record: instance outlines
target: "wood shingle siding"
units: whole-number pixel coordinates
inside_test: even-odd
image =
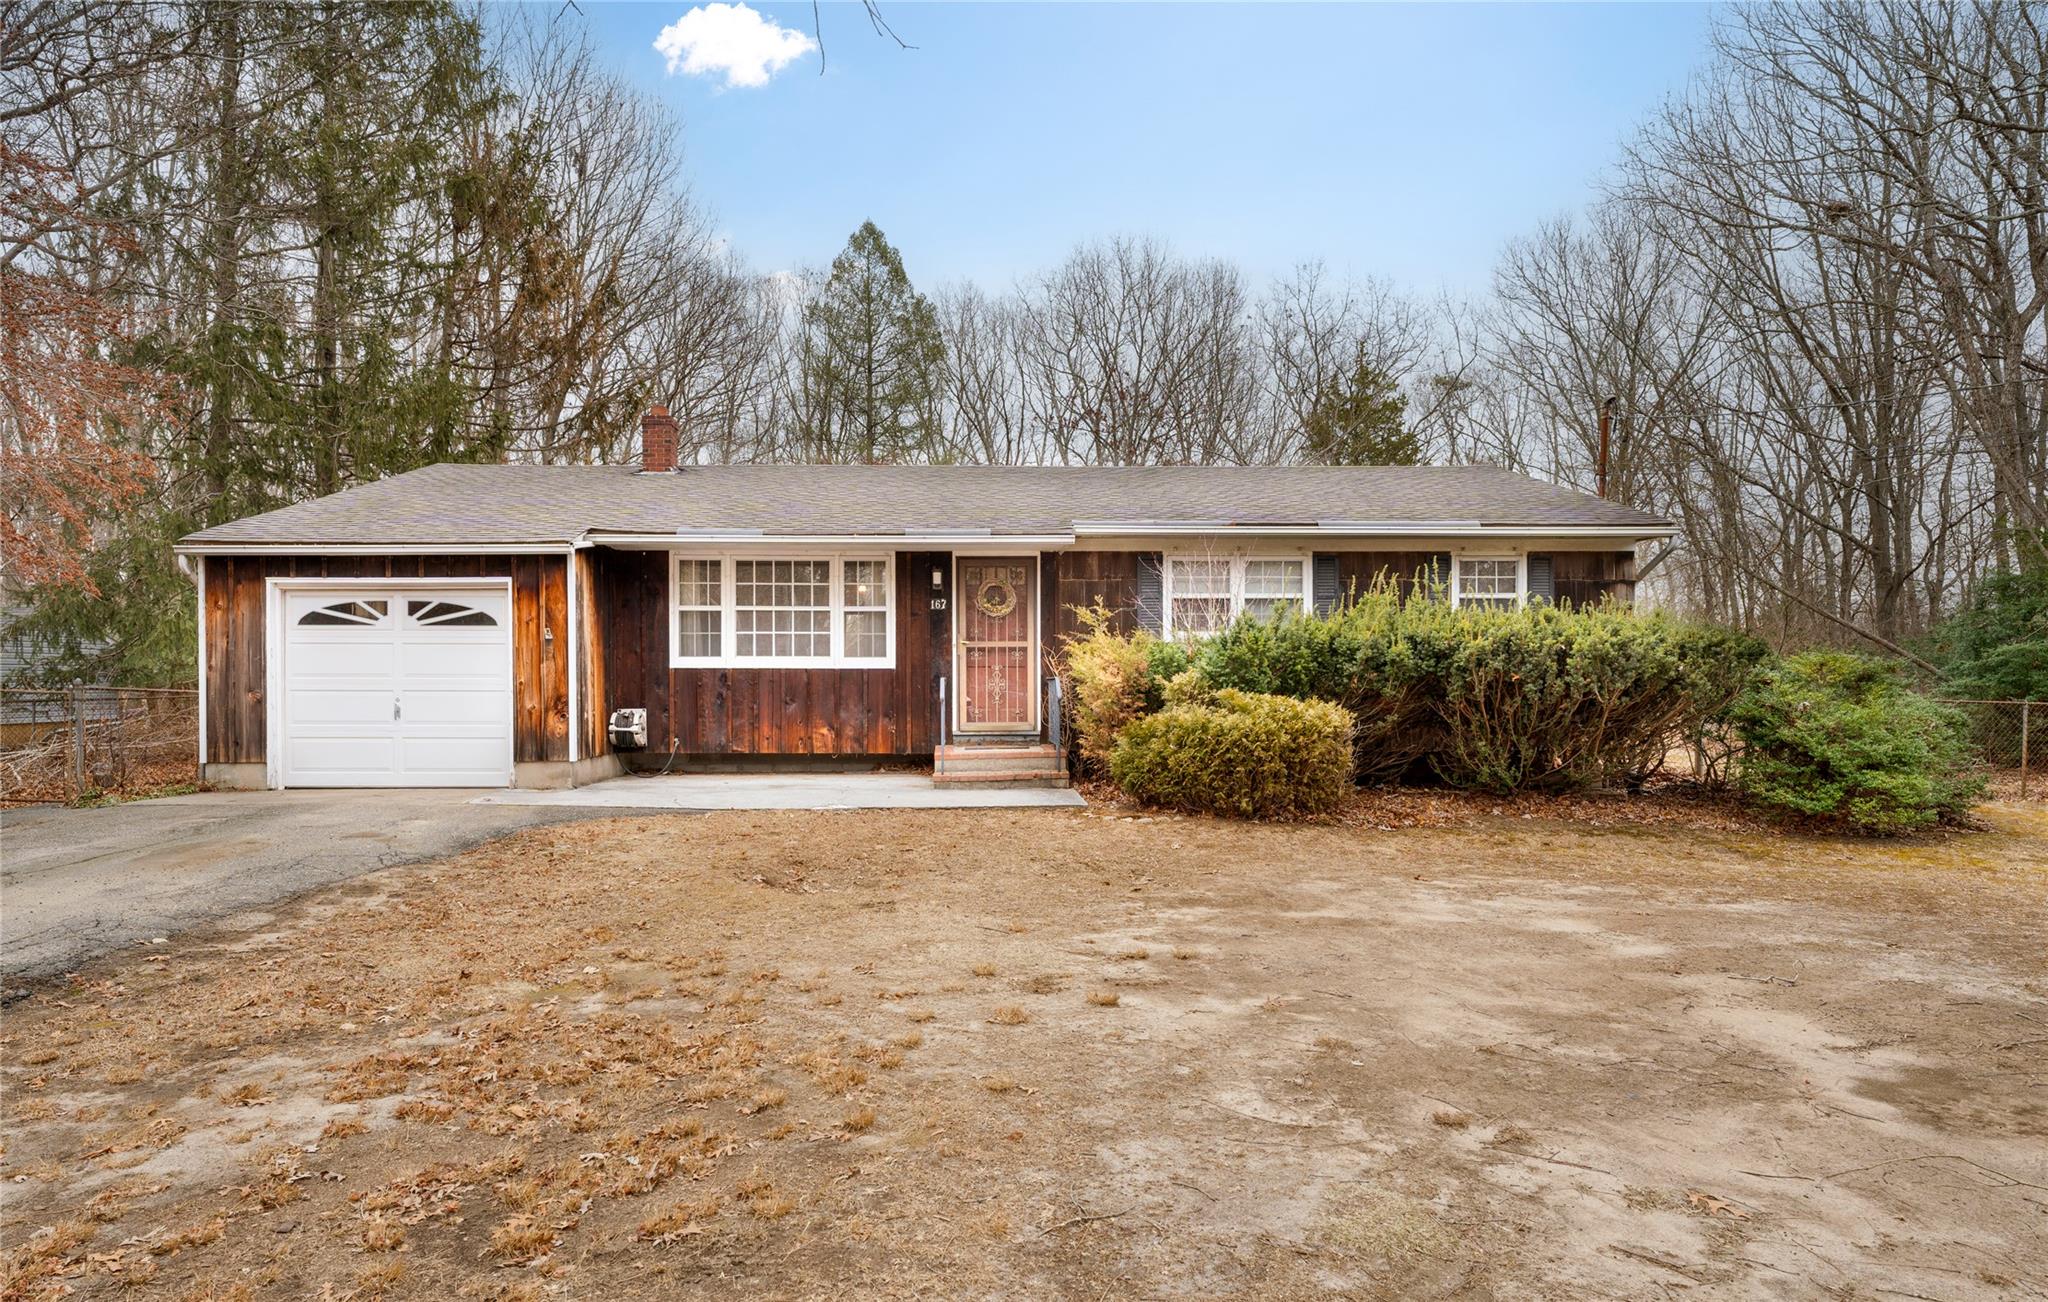
[[[1595,605],[1608,598],[1624,602],[1632,601],[1636,584],[1637,561],[1633,550],[1597,552],[1551,552],[1554,601],[1576,605]]]
[[[1047,632],[1043,640],[1047,653],[1055,652],[1067,638],[1077,635],[1082,627],[1075,608],[1088,609],[1098,602],[1116,615],[1110,627],[1126,635],[1146,626],[1157,632],[1156,624],[1140,625],[1145,616],[1142,567],[1149,562],[1156,582],[1159,553],[1075,550],[1046,554],[1049,576],[1044,585],[1051,613],[1042,625]]]
[[[265,581],[270,578],[361,578],[369,582],[389,578],[510,578],[513,598],[514,756],[516,762],[568,760],[569,715],[567,661],[568,635],[565,559],[560,556],[534,555],[332,556],[306,555],[278,557],[214,556],[204,558],[206,579],[207,701],[208,763],[264,763],[267,757],[267,667]]]

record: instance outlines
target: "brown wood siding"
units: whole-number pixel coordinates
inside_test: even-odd
[[[649,752],[659,754],[803,756],[924,755],[938,744],[937,678],[951,671],[950,609],[933,609],[933,599],[951,599],[951,557],[945,553],[898,553],[895,558],[896,662],[895,669],[798,669],[670,668],[669,663],[668,557],[661,551],[599,550],[593,561],[602,696],[598,711],[635,707],[648,710]],[[942,587],[931,587],[932,569],[941,570]]]
[[[1580,605],[1598,604],[1608,597],[1621,602],[1632,602],[1636,579],[1636,558],[1633,550],[1604,552],[1552,552],[1555,600]]]
[[[1044,624],[1046,652],[1054,654],[1065,641],[1080,634],[1083,629],[1075,609],[1088,609],[1099,603],[1114,613],[1111,628],[1127,635],[1137,630],[1138,564],[1140,556],[1149,553],[1108,551],[1068,551],[1045,556],[1045,565],[1051,572],[1045,583],[1049,616]]]
[[[267,666],[265,584],[267,578],[511,578],[513,595],[514,751],[517,762],[566,760],[568,756],[568,707],[566,567],[561,556],[381,556],[205,557],[206,606],[208,762],[264,763],[267,756]]]
[[[598,614],[597,571],[594,552],[582,551],[575,554],[572,563],[576,565],[577,610],[571,614],[577,640],[577,697],[584,718],[571,724],[582,729],[580,754],[587,758],[610,753],[605,704],[605,667],[603,627]]]
[[[1337,561],[1339,601],[1344,601],[1369,590],[1377,581],[1391,581],[1396,585],[1403,599],[1412,596],[1420,583],[1427,583],[1432,562],[1439,561],[1444,553],[1424,551],[1334,552]],[[1450,578],[1447,573],[1439,577],[1445,582]]]

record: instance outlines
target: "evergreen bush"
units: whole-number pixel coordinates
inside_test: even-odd
[[[1273,621],[1242,619],[1197,648],[1193,665],[1208,686],[1331,701],[1354,713],[1357,772],[1365,779],[1390,779],[1424,770],[1449,785],[1498,791],[1638,783],[1678,744],[1700,745],[1747,683],[1766,650],[1752,637],[1610,605],[1578,609],[1540,604],[1510,610],[1401,599],[1393,586],[1380,584],[1328,616],[1284,615]]]
[[[1142,632],[1126,636],[1112,630],[1113,613],[1100,605],[1075,611],[1085,632],[1065,645],[1063,657],[1064,696],[1072,713],[1074,737],[1083,762],[1099,769],[1106,766],[1119,734],[1132,721],[1163,706],[1163,684],[1187,667],[1185,649]]]
[[[1351,786],[1351,717],[1342,707],[1326,702],[1225,689],[1216,691],[1208,704],[1177,704],[1126,725],[1110,756],[1110,775],[1124,791],[1141,801],[1179,810],[1260,819],[1311,816],[1337,809]]]
[[[1985,787],[1982,778],[1968,773],[1967,721],[1959,712],[1909,690],[1889,663],[1841,653],[1807,653],[1767,669],[1734,708],[1733,716],[1742,744],[1737,778],[1746,796],[1781,812],[1825,820],[1864,833],[1901,834],[1958,818]]]

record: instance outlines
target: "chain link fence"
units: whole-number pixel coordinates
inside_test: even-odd
[[[0,688],[0,804],[13,805],[77,800],[97,794],[134,795],[197,781],[198,693],[192,689],[123,688],[81,685],[63,689]]]
[[[1957,709],[1968,718],[1973,749],[1989,781],[1988,796],[1993,799],[2048,800],[2048,754],[2044,754],[2044,743],[2048,743],[2048,701],[1993,700],[1935,697],[1937,701]]]

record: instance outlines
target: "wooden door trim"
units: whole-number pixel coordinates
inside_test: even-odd
[[[1018,735],[1022,733],[1041,734],[1043,726],[1041,715],[1042,678],[1040,621],[1043,596],[1039,589],[1043,582],[1041,549],[1022,549],[1000,552],[952,552],[951,562],[952,609],[949,707],[953,735]],[[1030,722],[1021,724],[965,724],[964,663],[964,624],[967,599],[958,579],[962,561],[974,563],[1023,562],[1030,572],[1031,594],[1027,667],[1030,707]]]

